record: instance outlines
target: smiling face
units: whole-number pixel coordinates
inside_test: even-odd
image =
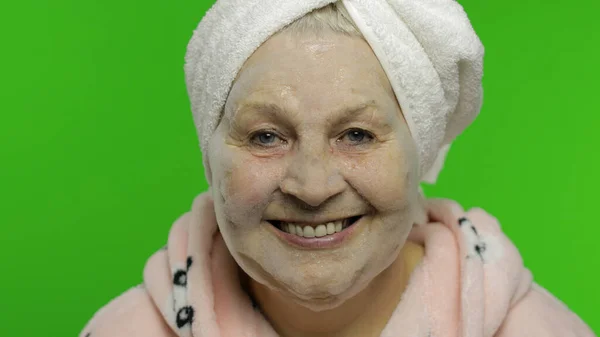
[[[332,33],[319,37],[308,36],[299,38],[281,32],[263,43],[247,61],[232,86],[220,124],[212,136],[207,155],[216,215],[223,238],[236,262],[255,281],[289,296],[299,303],[315,310],[321,310],[337,306],[366,287],[371,280],[391,264],[404,244],[415,219],[418,206],[418,161],[414,143],[384,71],[367,43],[359,38]],[[343,220],[345,229],[336,232],[336,220]],[[359,217],[354,223],[342,219]]]

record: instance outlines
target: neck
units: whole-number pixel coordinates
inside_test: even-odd
[[[297,304],[293,300],[278,292],[274,292],[248,277],[248,290],[260,306],[262,311],[280,336],[287,337],[315,337],[328,336],[332,337],[379,336],[399,303],[409,280],[411,274],[417,264],[423,256],[423,247],[415,243],[407,241],[394,262],[374,279],[364,290],[334,309],[319,312],[315,312]]]

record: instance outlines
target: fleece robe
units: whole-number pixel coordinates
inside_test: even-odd
[[[407,286],[397,307],[380,336],[390,337],[594,337],[595,335],[585,323],[565,305],[534,281],[529,270],[525,268],[519,252],[503,232],[497,220],[480,208],[465,211],[455,202],[445,199],[428,199],[427,204],[429,223],[413,227],[409,239],[424,246],[424,256],[412,272]],[[169,234],[167,246],[150,257],[145,267],[143,284],[128,290],[99,310],[81,332],[80,337],[273,337],[278,336],[256,303],[242,290],[236,263],[230,254],[217,227],[212,200],[206,192],[195,197],[191,210],[180,216],[174,223]]]

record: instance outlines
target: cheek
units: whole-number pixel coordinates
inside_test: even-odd
[[[390,144],[364,156],[356,157],[348,161],[346,177],[350,184],[369,202],[380,212],[392,212],[404,209],[409,201],[412,187],[413,171],[411,159],[403,153],[406,153],[396,144]]]
[[[228,215],[229,220],[235,223],[254,223],[259,220],[273,193],[278,188],[281,177],[281,167],[273,163],[269,163],[255,157],[236,148],[223,149],[218,156],[220,165],[219,169],[218,186],[221,195],[225,213]]]
[[[265,165],[261,165],[254,160],[250,159],[233,162],[225,182],[225,190],[231,201],[237,203],[255,205],[262,202],[272,194],[273,190],[277,188],[277,171],[271,166]]]

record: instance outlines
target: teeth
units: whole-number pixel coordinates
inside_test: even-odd
[[[305,226],[303,229],[303,236],[306,237],[310,238],[315,237],[315,231],[313,227],[309,226]]]
[[[327,234],[332,234],[336,232],[336,228],[335,223],[331,222],[330,221],[327,225],[326,232],[327,230]]]
[[[304,236],[303,232],[303,228],[299,226],[294,226],[293,224],[291,225],[295,227],[296,236],[297,235],[302,237]]]
[[[311,238],[316,237],[322,237],[336,233],[342,231],[344,227],[342,220],[336,221],[318,225],[314,227],[307,225],[308,226],[303,226],[299,224],[281,222],[281,229],[286,232],[292,234],[303,237]]]
[[[318,237],[322,237],[328,234],[327,233],[326,225],[320,225],[315,228],[315,236]]]

